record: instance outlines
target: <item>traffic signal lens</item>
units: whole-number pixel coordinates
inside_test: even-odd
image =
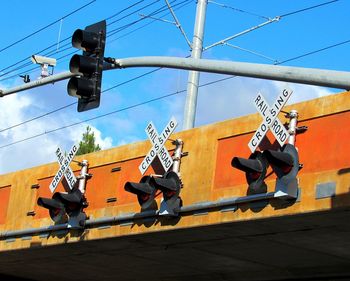
[[[97,33],[93,32],[89,32],[85,30],[78,29],[73,33],[72,40],[72,46],[76,48],[81,49],[85,51],[89,51],[93,50],[98,47],[99,41],[99,36]]]
[[[257,151],[250,155],[249,159],[237,157],[234,157],[231,162],[231,164],[233,167],[245,172],[247,181],[249,185],[249,192],[254,193],[263,193],[267,191],[267,187],[264,181],[266,175],[267,169],[269,165],[266,159],[261,152]]]
[[[146,209],[150,207],[151,207],[154,202],[154,198],[156,190],[153,185],[150,184],[150,181],[151,177],[149,176],[143,176],[139,183],[131,182],[127,182],[124,187],[125,190],[129,192],[137,195],[138,202],[142,209]]]
[[[94,93],[94,85],[95,87],[94,81],[91,80],[83,77],[79,78],[76,77],[72,77],[69,81],[67,87],[68,94],[71,96],[78,97],[78,98],[91,97]]]
[[[261,173],[257,172],[251,172],[249,173],[250,177],[254,180],[257,180],[261,175]]]
[[[82,73],[86,75],[88,75],[92,74],[96,71],[97,59],[96,57],[92,57],[77,55],[77,54],[72,56],[69,67],[70,67],[70,72],[75,73]]]
[[[286,175],[286,174],[290,173],[294,166],[294,159],[292,155],[286,152],[277,151],[271,150],[268,150],[264,151],[264,154],[268,160],[271,165],[278,168],[282,173]]]
[[[139,197],[139,201],[143,203],[150,199],[150,195],[145,193],[140,194],[138,195]]]
[[[59,215],[59,213],[63,210],[61,209],[53,209],[52,211],[55,216]]]

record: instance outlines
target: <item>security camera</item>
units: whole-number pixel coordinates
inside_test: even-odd
[[[56,59],[54,58],[47,57],[36,55],[32,55],[31,60],[32,62],[36,64],[40,64],[42,65],[47,64],[49,66],[56,66]]]

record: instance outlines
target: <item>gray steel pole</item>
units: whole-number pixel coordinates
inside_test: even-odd
[[[187,94],[184,112],[184,116],[183,127],[184,130],[189,129],[194,127],[197,100],[199,80],[200,74],[198,71],[190,71],[188,77]],[[191,58],[196,59],[200,59],[202,55],[203,47],[204,30],[207,4],[208,0],[198,0],[197,5],[196,16],[192,46]]]
[[[74,76],[78,76],[82,75],[80,73],[76,73],[74,74],[69,71],[68,71],[49,76],[35,81],[27,83],[5,90],[0,90],[0,97],[1,97],[18,92],[37,87],[52,83],[63,80],[68,79]]]
[[[297,67],[293,67],[272,65],[249,63],[214,60],[185,58],[165,57],[135,57],[137,58],[115,59],[115,63],[110,65],[108,69],[119,68],[138,67],[142,66],[147,67],[163,67],[190,70],[241,76],[265,79],[313,85],[350,90],[350,72]]]

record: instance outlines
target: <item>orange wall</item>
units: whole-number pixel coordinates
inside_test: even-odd
[[[5,222],[9,200],[11,186],[2,186],[4,187],[0,187],[0,224],[4,224]]]
[[[349,142],[350,138],[350,126],[347,125],[350,119],[350,112],[343,112],[325,117],[306,120],[298,123],[298,126],[308,126],[308,131],[297,136],[296,147],[300,148],[299,151],[299,159],[300,163],[304,164],[298,175],[301,176],[306,173],[320,172],[335,169],[340,169],[346,167],[350,167],[350,146]],[[218,140],[218,150],[216,164],[214,184],[214,188],[221,188],[228,187],[245,183],[245,176],[243,172],[232,168],[231,161],[234,156],[248,158],[251,153],[247,145],[253,134],[249,133],[241,135]],[[278,145],[270,131],[266,138],[261,144],[258,150],[262,151],[268,149],[277,149]],[[267,174],[273,171],[270,167]]]
[[[236,212],[210,212],[204,216],[183,216],[173,224],[156,222],[150,225],[141,223],[129,226],[114,225],[107,229],[91,229],[79,238],[69,236],[41,238],[35,237],[42,245],[60,243],[82,239],[96,239],[114,236],[135,234],[143,232],[158,231],[226,222],[261,218],[316,211],[341,207],[350,207],[350,201],[331,198],[315,200],[315,187],[321,183],[334,182],[336,186],[336,195],[347,194],[349,190],[350,176],[350,146],[348,142],[350,135],[349,121],[350,117],[350,105],[349,92],[347,92],[285,107],[285,112],[295,108],[299,113],[299,125],[309,126],[308,132],[297,136],[296,145],[299,149],[300,161],[305,166],[298,174],[302,200],[286,208],[279,208],[269,205],[258,211],[240,207]],[[231,167],[231,160],[234,156],[247,157],[251,154],[247,145],[253,133],[262,121],[261,117],[258,113],[173,134],[171,139],[180,138],[184,141],[184,152],[188,152],[188,156],[181,158],[181,176],[183,184],[181,195],[184,206],[246,195],[247,189],[244,173]],[[137,168],[151,147],[149,140],[76,157],[78,161],[85,159],[89,161],[89,172],[93,177],[87,181],[86,194],[89,205],[85,210],[91,219],[121,215],[127,213],[136,213],[141,211],[135,195],[124,191],[124,184],[128,181],[138,182],[142,176]],[[39,196],[50,197],[49,184],[59,168],[58,162],[0,176],[0,232],[48,226],[53,224],[46,209],[37,206],[36,201]],[[30,241],[18,241],[14,243],[5,243],[0,241],[0,250],[30,247]],[[272,134],[268,133],[260,148],[262,150],[270,147],[275,142]],[[275,175],[271,174],[267,179],[268,191],[274,191]],[[155,164],[145,174],[160,173],[159,167]],[[77,176],[80,168],[72,162],[71,167]],[[172,151],[174,147],[169,141],[165,146]],[[56,191],[63,191],[65,186],[61,183]],[[288,121],[282,114],[278,117],[284,122]],[[106,200],[112,198],[117,198],[112,203]],[[121,170],[112,172],[117,166]],[[27,215],[34,211],[36,215]],[[39,188],[31,187],[39,184]],[[160,195],[157,199],[159,205]]]

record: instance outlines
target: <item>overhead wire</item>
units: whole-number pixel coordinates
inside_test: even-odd
[[[78,102],[74,102],[55,109],[49,112],[43,114],[24,121],[13,125],[4,129],[0,129],[0,133],[14,128],[25,124],[36,120],[47,116],[74,105]],[[131,82],[160,70],[163,67],[160,67],[153,70],[149,71],[120,83],[113,86],[101,92],[102,93],[113,89]],[[152,23],[153,22],[150,22],[145,25],[138,28],[122,36],[117,38],[118,39],[138,30]],[[180,6],[176,8],[179,9],[190,3],[190,1],[186,1],[188,2]]]
[[[90,121],[119,112],[123,111],[139,106],[177,94],[181,93],[186,90],[179,91],[156,98],[145,101],[144,102],[129,106],[125,108],[117,110],[91,118],[58,128],[48,131],[44,133],[33,136],[1,146],[0,148],[2,148],[15,144],[50,133]],[[335,44],[298,56],[282,61],[275,63],[277,65],[304,57],[342,45],[350,42],[350,39],[342,42]],[[74,102],[65,106],[39,116],[32,118],[34,120],[27,120],[4,129],[0,131],[1,132],[5,131],[43,117],[61,110],[65,108],[70,107],[78,102]],[[160,67],[149,72],[147,72],[137,77],[135,77],[105,90],[103,92],[109,91],[117,87],[133,81],[139,78],[143,77],[161,69]],[[225,78],[213,81],[199,86],[202,87],[223,81],[237,77],[235,76],[231,76]],[[313,6],[314,8],[328,4],[338,1],[338,0],[328,2]],[[311,7],[303,9],[284,15],[291,15],[297,12],[305,11],[311,9]]]
[[[24,62],[28,60],[28,56],[0,70],[0,78],[1,77],[6,75],[17,70],[25,67],[31,65],[30,61],[25,63],[26,64],[20,65],[18,67],[18,64]],[[145,1],[146,0],[142,0],[132,4],[125,8],[112,15],[107,18],[108,20],[113,18],[128,10]],[[62,48],[69,46],[70,46],[71,49],[70,42],[67,43],[61,46],[61,50],[52,50],[48,52],[43,54],[44,56],[48,56],[62,52]],[[56,42],[41,50],[37,52],[36,53],[36,54],[40,54],[44,52],[49,50],[57,45],[57,42]],[[133,14],[135,14],[140,10],[137,10],[124,16],[112,22],[107,24],[108,25],[115,23]],[[59,41],[59,45],[71,39],[71,36],[70,36]],[[12,67],[17,66],[16,68],[12,70],[5,73],[1,73],[2,72]],[[143,9],[149,5],[147,5],[140,8]],[[153,3],[160,1],[161,0],[155,0],[157,1],[153,1]]]
[[[287,13],[280,15],[280,17],[284,17],[293,15],[299,13],[303,12],[316,8],[330,4],[340,1],[338,0],[331,0],[333,1],[329,1],[325,2],[315,5],[301,9]]]
[[[223,8],[225,8],[230,9],[234,11],[243,13],[254,16],[265,19],[265,20],[269,20],[270,18],[266,16],[250,12],[245,10],[230,6],[230,5],[220,3],[210,0],[207,2],[214,4]]]
[[[163,99],[185,92],[186,92],[186,88],[182,90],[173,92],[169,94],[163,95],[159,97],[151,99],[132,105],[126,107],[93,117],[67,125],[57,128],[35,135],[16,141],[7,144],[0,147],[0,149],[10,146],[42,136],[51,133],[64,129],[71,127],[87,122],[91,121],[107,116],[124,111],[134,108]],[[158,68],[143,74],[121,83],[117,85],[111,87],[103,91],[104,92],[109,91],[117,87],[133,81],[137,79],[145,76],[149,74],[157,71],[162,68]],[[219,79],[203,84],[199,85],[199,87],[203,87],[215,84],[224,81],[232,79],[238,77],[234,75]],[[24,124],[31,121],[24,121],[24,122],[11,126],[16,127]],[[52,113],[50,112],[34,119],[35,120],[48,115]],[[285,60],[286,61],[290,61],[298,59],[301,56]],[[78,102],[73,103],[63,107],[62,109],[66,108],[73,105]],[[283,62],[279,62],[274,64],[277,65],[283,64]],[[310,55],[316,52],[308,52],[309,56]],[[0,131],[2,132],[11,128],[7,128]],[[55,112],[59,110],[58,108]]]
[[[116,110],[100,115],[96,116],[83,120],[67,125],[46,131],[42,133],[25,138],[2,146],[0,146],[0,149],[16,144],[30,140],[35,138],[55,132],[64,129],[78,125],[111,115],[132,109],[138,107],[157,101],[173,96],[186,92],[186,89],[182,89],[184,90],[177,91],[164,95],[151,99],[138,103],[132,105]],[[210,85],[232,78],[233,77],[227,77],[225,78],[212,81],[198,86],[202,87]],[[115,88],[115,86],[103,91],[105,92]]]
[[[285,17],[313,9],[340,1],[338,0],[329,1],[308,7],[280,15],[279,17]],[[210,2],[221,6],[227,8],[231,8],[231,9],[243,12],[264,18],[268,18],[268,17],[253,13],[240,9],[235,8],[227,5],[222,4],[212,1]],[[136,13],[145,8],[159,1],[160,0],[156,0],[151,3],[135,11],[124,16],[123,17],[108,24],[109,25],[114,23],[125,18],[126,17]],[[135,6],[145,1],[141,0],[123,9],[117,13],[107,18],[110,19]],[[29,62],[10,71],[5,73],[0,74],[0,77],[4,76],[12,72],[31,65],[31,63]],[[18,63],[26,61],[29,58],[27,57],[5,68],[0,70],[0,73],[5,70],[9,68],[18,64]],[[57,45],[57,42],[48,47],[36,53],[39,54]],[[55,52],[54,50],[50,52],[43,55],[48,56],[62,51]],[[58,43],[62,43],[70,39],[69,36]],[[0,81],[3,81],[15,77],[14,75],[8,78],[2,79]],[[69,42],[61,47],[69,46],[71,44]],[[132,24],[139,22],[140,20],[133,22]],[[126,24],[125,28],[129,27]],[[109,36],[114,35],[113,33]]]
[[[31,37],[48,28],[61,21],[61,20],[66,18],[72,15],[86,7],[95,2],[97,0],[93,0],[88,3],[76,9],[62,17],[39,29],[20,39],[0,49],[0,53],[6,50]]]
[[[39,70],[36,65],[34,67],[7,77],[0,79],[0,83],[1,82],[14,78],[18,77],[19,75],[23,75],[32,73]],[[68,43],[62,46],[60,51],[55,50],[42,54],[45,56],[49,56],[55,53],[56,54],[67,50],[72,49],[71,45],[72,44]],[[30,62],[23,64],[14,69],[5,73],[1,74],[0,73],[0,77],[21,69],[27,66],[31,66],[33,64]],[[116,38],[109,42],[113,42],[116,40],[124,37],[154,22],[152,21],[119,37]],[[107,33],[107,38],[118,33],[135,24],[140,21],[135,21],[135,22],[125,25],[124,28],[119,28],[118,32],[111,34]],[[187,5],[193,1],[191,0],[185,0],[176,5],[176,10],[181,8]],[[74,51],[57,58],[57,62],[64,58],[68,57],[80,51],[75,49]],[[161,10],[157,10],[153,12],[157,14],[164,11],[166,6],[164,5]],[[56,43],[42,50],[43,51],[48,49],[56,45]],[[72,37],[68,37],[60,42],[66,41]],[[117,20],[123,19],[124,17],[121,18]],[[63,47],[67,47],[64,50]],[[27,60],[27,58],[23,60],[21,61]],[[140,11],[138,10],[133,12]],[[158,2],[158,0],[154,2]]]

